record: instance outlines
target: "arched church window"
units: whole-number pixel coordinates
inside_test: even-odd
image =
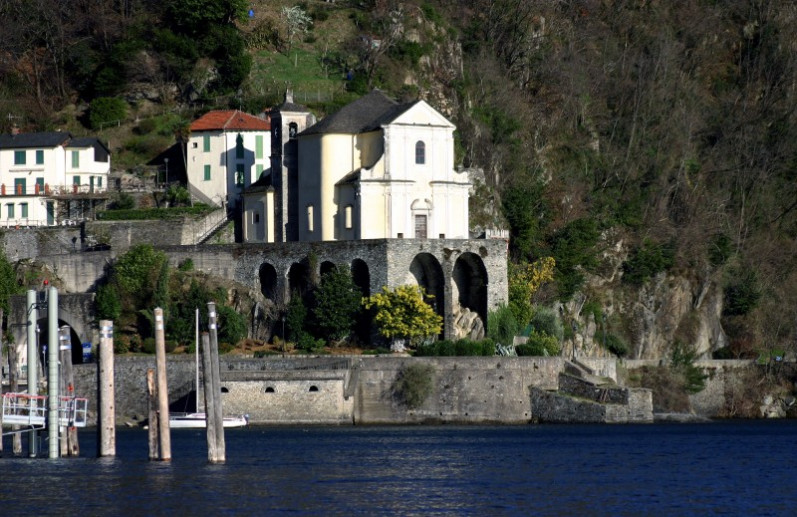
[[[425,164],[425,143],[422,141],[417,141],[415,147],[415,164]]]

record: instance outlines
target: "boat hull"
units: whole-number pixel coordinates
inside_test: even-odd
[[[170,414],[170,429],[193,428],[206,428],[206,418],[205,413],[189,413],[185,414]],[[243,427],[248,425],[248,418],[245,416],[224,417],[223,422],[223,427],[228,428]]]

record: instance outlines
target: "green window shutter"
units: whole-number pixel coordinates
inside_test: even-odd
[[[80,176],[76,176],[73,176],[73,185],[75,185],[79,186],[81,183]]]
[[[44,179],[43,177],[40,177],[36,178],[36,185],[37,185],[39,189],[39,193],[43,193],[44,191],[44,185],[45,187]]]
[[[26,151],[22,150],[18,151],[14,151],[14,164],[17,165],[25,165],[26,163]]]
[[[14,205],[10,203],[8,204],[7,205],[7,217],[8,219],[12,219],[15,217],[14,212]]]
[[[102,188],[103,183],[103,179],[102,177],[98,177],[97,180],[97,186],[98,188]]]
[[[20,204],[21,210],[21,218],[28,218],[28,204],[26,203],[22,203]]]
[[[264,152],[263,145],[263,136],[261,135],[257,135],[256,138],[256,159],[262,159],[263,157]]]
[[[14,193],[18,195],[23,195],[27,194],[26,189],[26,178],[14,178]]]
[[[79,168],[79,151],[72,151],[71,156],[72,169],[73,168]]]
[[[261,164],[257,164],[256,167],[256,175],[257,179],[260,179],[261,176],[264,168],[265,167]]]
[[[210,181],[211,179],[211,166],[209,165],[204,165],[204,181]]]
[[[44,151],[42,150],[36,150],[36,164],[39,165],[44,164]]]
[[[203,135],[203,152],[210,152],[210,135]]]

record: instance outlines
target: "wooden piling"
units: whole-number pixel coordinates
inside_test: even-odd
[[[147,370],[147,392],[148,398],[147,402],[148,412],[148,447],[150,460],[157,460],[159,457],[158,431],[159,427],[157,407],[158,407],[157,398],[157,389],[155,379],[155,370],[151,368]]]
[[[165,346],[165,341],[163,311],[160,307],[154,310],[155,328],[156,369],[158,404],[158,411],[160,460],[165,461],[171,461],[170,429],[169,416],[168,389]]]
[[[69,326],[62,326],[59,330],[59,340],[60,344],[59,348],[62,373],[59,377],[61,388],[60,392],[63,397],[75,398],[73,366],[72,362],[71,329]],[[61,445],[61,456],[75,457],[79,456],[79,448],[77,427],[73,425],[65,426],[65,432],[62,436]]]
[[[99,355],[98,376],[98,457],[112,456],[116,455],[115,438],[115,403],[113,329],[113,320],[100,320],[100,341],[98,351]]]
[[[16,347],[14,344],[9,343],[7,346],[10,371],[9,374],[9,388],[11,392],[16,393],[19,391],[19,378],[18,374],[19,370],[19,362]],[[12,451],[15,456],[20,456],[22,453],[22,446],[21,433],[14,433],[12,440]],[[12,430],[18,430],[20,426],[12,426]],[[1,316],[0,321],[2,321]]]
[[[211,376],[213,395],[215,399],[214,409],[212,415],[216,428],[216,444],[217,454],[215,462],[226,462],[226,448],[223,424],[223,409],[221,397],[221,387],[218,348],[217,317],[214,302],[208,302],[208,315],[209,321]],[[208,413],[208,420],[211,416],[210,412]]]
[[[217,429],[215,421],[213,417],[217,400],[213,393],[212,381],[210,373],[212,368],[211,367],[210,338],[208,332],[203,332],[201,338],[201,353],[203,368],[203,385],[206,425],[206,435],[208,450],[208,458],[209,462],[214,463],[218,462],[217,433]]]

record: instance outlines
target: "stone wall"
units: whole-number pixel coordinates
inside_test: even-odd
[[[36,258],[42,255],[57,255],[73,253],[83,249],[83,241],[80,226],[70,226],[68,227],[57,227],[8,229],[0,230],[0,246],[8,259],[12,262]]]
[[[252,423],[275,424],[326,424],[495,423],[516,424],[529,422],[532,418],[529,391],[531,385],[554,390],[562,364],[562,358],[454,358],[423,358],[358,356],[344,357],[242,359],[222,356],[220,364],[225,415],[248,413]],[[140,423],[147,416],[146,395],[146,370],[155,367],[154,357],[118,357],[115,366],[116,409],[117,425]],[[433,388],[420,408],[410,410],[394,397],[393,387],[398,374],[404,366],[416,362],[430,364],[433,369]],[[169,355],[168,362],[169,401],[172,411],[190,411],[194,405],[194,357]],[[95,364],[75,365],[76,394],[89,398],[89,422],[96,422],[97,374]]]

